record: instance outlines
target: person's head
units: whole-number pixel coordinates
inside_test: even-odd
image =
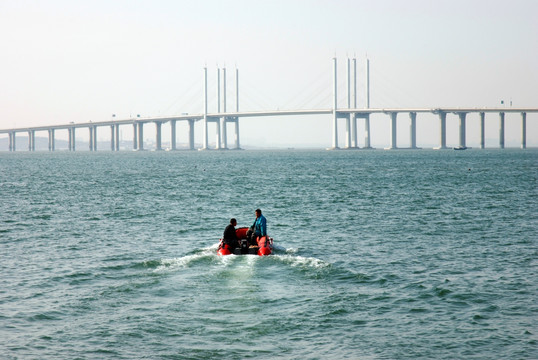
[[[262,213],[262,212],[259,208],[255,210],[256,217],[259,217]]]
[[[237,222],[235,218],[231,218],[230,220],[230,224],[233,226],[236,226]]]

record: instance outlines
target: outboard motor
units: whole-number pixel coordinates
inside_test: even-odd
[[[249,250],[249,246],[248,241],[247,239],[241,239],[241,244],[240,242],[241,250],[241,254],[248,254]]]

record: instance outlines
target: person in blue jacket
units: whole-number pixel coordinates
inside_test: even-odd
[[[253,224],[250,228],[247,233],[247,237],[250,245],[257,245],[257,238],[263,236],[267,236],[267,231],[266,218],[262,215],[262,211],[259,208],[255,210],[256,218]]]

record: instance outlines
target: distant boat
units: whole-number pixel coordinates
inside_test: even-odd
[[[468,148],[465,146],[457,146],[459,147],[455,147],[452,149],[457,150],[465,150]]]

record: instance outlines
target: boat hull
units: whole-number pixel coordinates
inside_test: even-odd
[[[239,228],[235,230],[241,245],[232,250],[228,245],[224,243],[223,239],[220,239],[220,243],[217,252],[217,254],[221,256],[234,254],[235,255],[253,255],[266,256],[272,254],[273,248],[273,239],[267,236],[257,237],[257,246],[254,245],[248,246],[247,238],[246,233],[247,235],[248,228]]]

